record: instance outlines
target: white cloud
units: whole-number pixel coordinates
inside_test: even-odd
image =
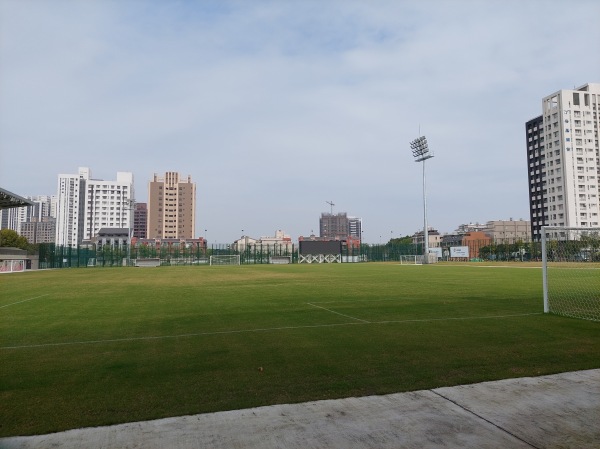
[[[336,210],[363,217],[367,241],[377,241],[380,235],[412,233],[422,226],[421,167],[413,161],[407,144],[422,130],[436,155],[427,165],[430,224],[447,233],[466,221],[528,217],[524,122],[539,114],[541,97],[563,88],[598,81],[600,62],[594,55],[600,36],[596,22],[600,8],[595,1],[374,1],[255,1],[160,2],[0,0],[0,177],[3,187],[22,195],[54,193],[57,173],[74,172],[78,166],[90,166],[97,177],[113,179],[117,171],[133,170],[139,199],[146,198],[146,185],[152,174],[174,169],[198,182],[198,234],[209,228],[210,241],[232,241],[243,228],[249,235],[265,235],[282,228],[296,237],[318,228],[319,213],[330,210],[325,201],[334,200]]]

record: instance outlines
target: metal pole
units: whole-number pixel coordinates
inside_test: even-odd
[[[426,191],[426,178],[425,161],[434,156],[429,151],[428,145],[425,136],[421,136],[410,143],[413,155],[415,158],[415,162],[423,162],[423,215],[424,219],[423,240],[423,263],[429,263],[429,242],[428,235],[427,214]]]
[[[423,263],[426,264],[430,261],[429,260],[428,256],[429,250],[428,234],[427,213],[426,190],[426,177],[425,164],[425,160],[423,160],[423,196],[424,218],[424,258]]]
[[[542,239],[541,243],[542,257],[542,272],[543,294],[543,305],[544,313],[549,313],[548,287],[547,270],[547,244],[546,237],[547,227],[542,226],[541,230],[541,234]]]

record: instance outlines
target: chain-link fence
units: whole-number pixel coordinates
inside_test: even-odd
[[[241,251],[237,251],[233,244],[215,244],[204,247],[180,245],[164,245],[156,246],[140,244],[131,246],[125,245],[83,245],[75,247],[68,247],[51,244],[39,244],[39,268],[92,267],[134,266],[137,259],[160,259],[161,265],[208,265],[211,255],[240,255],[241,264],[268,264],[277,259],[281,260],[283,255],[293,263],[299,263],[298,246],[289,244],[275,245],[249,244]],[[520,261],[541,260],[541,244],[536,242],[494,243],[486,241],[469,241],[465,252],[459,257],[453,256],[452,246],[443,246],[429,249],[442,261]],[[364,244],[354,247],[342,245],[341,263],[352,262],[400,262],[402,256],[423,255],[423,246],[418,244],[385,243],[387,244]]]

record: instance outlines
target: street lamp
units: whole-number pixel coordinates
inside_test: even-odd
[[[131,263],[130,262],[131,254],[131,244],[133,235],[134,227],[134,217],[132,217],[132,213],[136,214],[135,213],[135,209],[136,203],[135,199],[129,198],[122,200],[123,210],[121,214],[121,224],[122,228],[123,226],[125,207],[128,212],[127,223],[128,227],[127,252],[127,264]]]
[[[424,259],[423,263],[429,263],[429,258],[428,254],[429,252],[428,231],[427,218],[426,195],[426,184],[425,165],[425,161],[433,157],[433,154],[429,150],[427,140],[424,135],[409,143],[416,162],[423,162],[423,198],[424,220]]]

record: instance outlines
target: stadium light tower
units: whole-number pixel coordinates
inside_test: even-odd
[[[433,157],[433,155],[429,150],[427,140],[425,136],[421,136],[410,143],[415,162],[423,162],[423,198],[424,220],[424,259],[423,263],[429,263],[429,258],[428,254],[429,252],[428,229],[427,218],[426,188],[425,161]]]

